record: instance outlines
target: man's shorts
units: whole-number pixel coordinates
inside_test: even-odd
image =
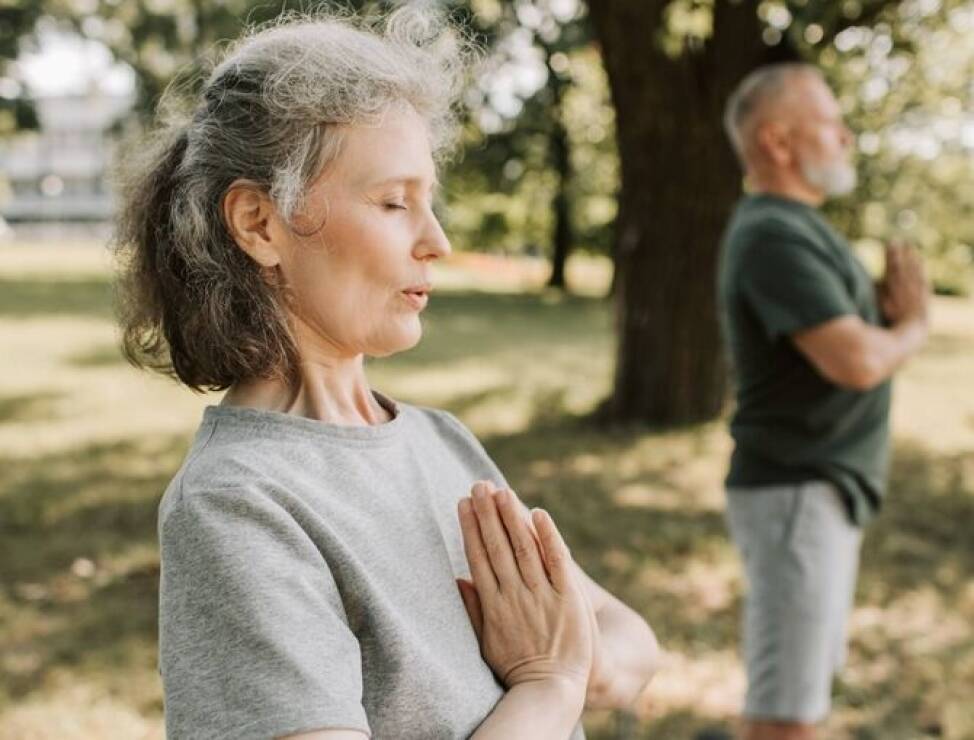
[[[825,719],[830,711],[832,678],[845,660],[847,619],[853,602],[862,530],[852,524],[837,489],[831,483],[815,481],[792,485],[728,489],[727,517],[732,537],[742,555],[748,587],[743,622],[743,639],[748,685],[744,714],[749,719],[814,723]]]

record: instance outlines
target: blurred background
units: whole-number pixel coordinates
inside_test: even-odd
[[[487,49],[486,63],[468,89],[462,152],[447,166],[439,211],[456,253],[440,268],[420,348],[370,366],[372,384],[402,400],[447,408],[471,426],[523,497],[552,511],[584,568],[649,619],[667,650],[664,667],[635,714],[588,713],[586,723],[591,738],[688,738],[703,727],[730,727],[745,687],[737,649],[742,574],[723,524],[722,480],[728,455],[728,379],[715,323],[713,279],[719,235],[740,188],[740,174],[720,129],[720,111],[731,88],[748,70],[768,61],[804,59],[823,68],[856,131],[860,184],[853,196],[830,204],[827,212],[877,275],[885,239],[906,239],[922,251],[936,291],[930,344],[897,378],[894,409],[895,460],[888,506],[867,532],[847,669],[838,687],[827,738],[974,738],[974,298],[974,4],[968,0],[739,0],[456,0],[442,5]],[[187,447],[204,405],[217,401],[129,368],[120,357],[112,314],[110,239],[113,204],[110,166],[121,141],[147,127],[161,92],[244,27],[311,4],[233,0],[5,0],[0,3],[0,593],[0,738],[162,738],[161,688],[156,670],[156,505]],[[383,3],[345,2],[343,6],[379,10]]]

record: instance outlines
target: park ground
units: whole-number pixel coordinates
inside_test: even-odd
[[[156,503],[187,448],[203,406],[216,400],[182,390],[171,381],[137,372],[120,358],[112,319],[110,266],[101,248],[69,245],[0,248],[0,740],[163,738],[161,689],[155,664],[157,565]],[[736,650],[742,584],[739,565],[725,532],[721,480],[730,446],[724,421],[681,429],[603,431],[586,417],[610,389],[613,349],[611,308],[598,294],[604,287],[608,268],[596,260],[575,260],[569,274],[581,295],[568,298],[542,290],[544,264],[462,254],[439,271],[440,286],[427,313],[425,338],[418,350],[370,365],[372,384],[399,399],[449,409],[470,425],[525,500],[550,509],[584,568],[649,619],[666,649],[663,666],[634,718],[605,712],[585,716],[590,738],[688,738],[703,727],[729,727],[745,686]],[[889,503],[866,537],[847,669],[836,687],[835,712],[826,737],[859,739],[974,738],[974,345],[974,300],[940,297],[934,302],[932,338],[926,350],[905,369],[896,385],[893,426],[895,454]]]

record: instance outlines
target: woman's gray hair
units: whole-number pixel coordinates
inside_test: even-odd
[[[723,122],[725,131],[739,160],[744,163],[747,138],[755,122],[755,117],[765,103],[780,96],[785,92],[786,84],[801,75],[812,75],[821,76],[821,72],[814,66],[806,63],[792,62],[784,62],[762,66],[748,74],[737,86],[729,97],[725,107]]]
[[[194,105],[186,106],[177,87],[168,90],[159,106],[161,122],[141,157],[127,158],[120,169],[120,203],[115,249],[121,261],[119,300],[123,351],[133,364],[173,375],[193,389],[222,389],[244,379],[291,375],[298,359],[279,291],[232,239],[222,215],[222,200],[231,184],[242,179],[267,192],[284,220],[292,220],[308,187],[341,150],[343,125],[375,124],[390,107],[408,104],[427,122],[434,155],[440,162],[458,138],[456,105],[476,50],[443,16],[424,3],[413,3],[378,19],[318,12],[311,16],[291,17],[254,30],[229,47],[207,79]]]

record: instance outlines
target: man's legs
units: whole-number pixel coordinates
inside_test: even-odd
[[[817,723],[828,717],[832,678],[844,657],[845,625],[852,602],[861,531],[850,523],[836,489],[826,482],[804,484],[729,490],[728,495],[728,520],[734,540],[741,552],[748,584],[744,621],[744,652],[748,676],[748,691],[744,714],[744,740],[812,740]]]

